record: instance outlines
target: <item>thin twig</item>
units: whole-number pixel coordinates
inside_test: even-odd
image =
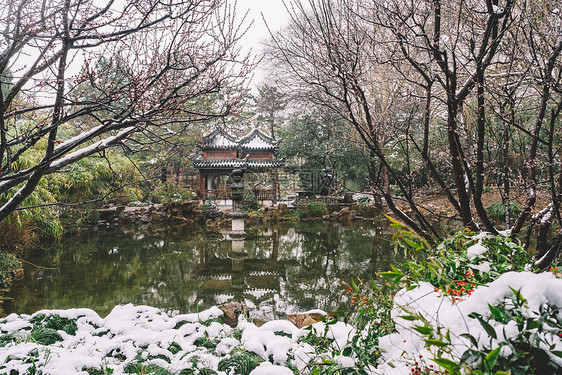
[[[40,266],[28,261],[23,259],[19,259],[19,261],[26,263],[35,267],[39,269],[44,269],[55,270],[56,268]]]

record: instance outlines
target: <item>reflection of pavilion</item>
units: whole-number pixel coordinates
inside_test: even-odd
[[[235,169],[243,169],[253,173],[267,173],[271,179],[270,187],[259,184],[252,185],[252,190],[257,200],[271,200],[275,205],[278,192],[277,169],[283,166],[283,162],[276,159],[278,144],[276,140],[256,128],[240,139],[235,139],[221,130],[217,129],[205,137],[199,147],[203,155],[194,162],[194,168],[199,170],[200,178],[199,195],[200,199],[226,199],[230,196],[230,192],[223,177],[229,175]]]
[[[201,283],[200,290],[202,299],[208,299],[212,294],[214,301],[204,301],[213,304],[227,302],[219,299],[226,297],[230,300],[242,302],[250,300],[257,305],[270,299],[279,292],[281,280],[285,278],[285,263],[278,260],[279,234],[277,230],[269,228],[250,240],[246,241],[246,250],[243,257],[237,258],[238,252],[232,252],[232,241],[223,239],[215,241],[205,242],[204,247],[199,250],[199,263],[196,269],[196,273]],[[247,249],[250,245],[254,249]]]

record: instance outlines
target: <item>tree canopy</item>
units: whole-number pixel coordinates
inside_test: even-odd
[[[561,227],[562,171],[560,149],[560,112],[562,108],[562,15],[557,1],[542,2],[507,0],[468,1],[374,0],[309,0],[290,1],[287,8],[292,18],[285,29],[272,35],[265,56],[275,68],[272,74],[296,100],[323,106],[351,125],[374,156],[379,169],[371,178],[372,186],[383,198],[396,217],[430,241],[439,236],[432,211],[425,204],[423,180],[447,198],[456,219],[469,228],[497,233],[499,229],[487,213],[482,196],[490,181],[497,181],[506,209],[506,225],[516,237],[525,227],[536,233],[538,255],[545,254],[543,267],[560,251],[561,231],[549,243],[546,236],[555,221]],[[509,201],[519,194],[526,194],[527,200],[515,222],[509,222]],[[546,192],[539,200],[537,191]],[[398,154],[403,162],[395,163]]]
[[[239,99],[229,88],[230,84],[246,77],[251,66],[247,57],[241,56],[237,43],[244,32],[233,8],[221,0],[168,1],[138,0],[127,1],[57,0],[48,2],[33,0],[7,0],[0,5],[0,71],[2,75],[0,95],[0,194],[3,203],[0,209],[0,222],[16,209],[34,190],[43,176],[56,172],[81,159],[115,146],[129,147],[138,135],[144,144],[161,141],[181,132],[183,128],[195,123],[228,115],[239,110]],[[30,160],[24,168],[13,168],[23,159]],[[40,158],[28,158],[40,146]]]

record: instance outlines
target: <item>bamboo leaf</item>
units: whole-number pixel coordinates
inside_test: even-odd
[[[489,309],[490,311],[495,320],[499,321],[503,321],[504,315],[504,313],[498,308],[489,304],[488,303]]]
[[[485,360],[486,365],[490,371],[491,370],[492,370],[496,363],[500,353],[500,347],[498,347],[490,352],[486,357]]]
[[[401,315],[403,316],[398,316],[398,317],[408,321],[414,321],[419,319],[415,316],[411,315]]]
[[[459,373],[460,365],[453,361],[445,358],[434,358],[433,361],[445,369],[452,374],[457,374]]]
[[[467,333],[464,333],[459,336],[464,337],[468,339],[470,339],[469,340],[473,346],[478,347],[478,343],[476,339],[471,335]]]
[[[489,323],[484,320],[480,314],[474,313],[467,315],[471,318],[476,318],[480,323],[487,333],[488,335],[495,339],[497,336],[495,330]]]
[[[448,343],[444,342],[440,340],[432,339],[427,339],[425,340],[426,344],[440,347],[444,347],[448,346]]]
[[[423,335],[430,335],[433,331],[433,329],[431,327],[427,326],[415,326],[412,328]]]

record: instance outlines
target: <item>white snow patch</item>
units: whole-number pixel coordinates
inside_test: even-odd
[[[491,266],[490,262],[486,261],[478,265],[470,264],[469,266],[473,269],[477,270],[483,273],[487,273],[490,272],[491,268]]]
[[[489,305],[495,305],[513,296],[513,290],[519,290],[521,294],[528,302],[528,308],[524,313],[530,314],[534,311],[538,311],[540,306],[546,303],[556,306],[562,306],[562,279],[558,279],[550,273],[535,274],[528,272],[509,272],[502,275],[495,281],[485,286],[478,287],[471,296],[457,303],[452,303],[447,297],[435,292],[433,286],[428,283],[422,283],[415,289],[408,291],[403,290],[396,294],[394,301],[397,306],[392,313],[396,321],[397,332],[380,338],[380,348],[384,353],[381,363],[377,370],[381,370],[385,374],[407,374],[410,370],[406,361],[417,358],[420,354],[427,358],[434,357],[425,347],[425,341],[412,327],[423,323],[419,321],[410,321],[398,317],[415,313],[420,314],[435,326],[441,326],[444,332],[449,331],[455,352],[461,354],[468,348],[468,342],[459,335],[467,332],[484,344],[489,344],[491,339],[479,323],[468,317],[470,313],[475,312],[485,317],[490,315]],[[515,335],[517,328],[512,325],[501,325],[493,320],[489,323],[497,330],[499,340],[503,337],[503,328],[507,337]],[[555,351],[562,347],[562,341],[554,334],[552,338],[555,342]],[[562,361],[558,358],[552,359],[562,365]],[[497,339],[492,342],[497,345]]]
[[[336,360],[338,364],[344,368],[348,368],[356,366],[355,365],[355,360],[352,358],[347,356],[339,355],[341,356],[337,356]]]
[[[478,256],[480,256],[484,254],[488,249],[482,245],[481,240],[478,240],[478,242],[467,249],[467,256],[469,260],[472,260]]]
[[[293,372],[289,369],[285,367],[275,365],[271,365],[273,364],[267,362],[263,362],[250,373],[250,375],[293,375]]]
[[[44,374],[86,374],[81,368],[112,368],[115,374],[123,374],[126,365],[136,361],[139,355],[147,362],[159,365],[175,373],[191,366],[191,360],[200,368],[208,367],[223,375],[228,374],[218,371],[218,363],[234,349],[243,348],[259,355],[266,361],[252,371],[251,375],[288,375],[293,373],[286,366],[289,358],[299,371],[305,371],[311,359],[317,358],[314,347],[298,339],[311,333],[334,340],[332,347],[340,351],[357,332],[352,326],[339,322],[334,324],[316,323],[308,330],[297,328],[288,321],[270,321],[259,327],[243,318],[239,319],[237,328],[242,331],[241,341],[233,337],[230,326],[214,322],[205,327],[202,322],[221,315],[220,309],[213,308],[197,314],[181,314],[170,316],[158,309],[146,306],[123,305],[117,307],[103,320],[95,312],[86,309],[64,310],[43,310],[42,314],[55,314],[76,319],[77,329],[76,335],[62,334],[65,340],[48,346],[41,345],[25,340],[30,331],[29,316],[13,314],[0,321],[1,332],[11,332],[23,340],[6,344],[0,351],[0,362],[8,374],[13,368],[23,374],[31,365],[25,362],[31,351],[38,351],[36,364]],[[477,287],[471,295],[456,303],[447,296],[434,290],[430,283],[420,283],[416,289],[399,291],[394,298],[395,307],[392,312],[397,332],[381,337],[379,341],[382,354],[378,368],[369,368],[369,374],[409,374],[412,362],[421,355],[429,360],[435,355],[422,338],[412,327],[425,323],[399,318],[404,315],[417,314],[423,316],[424,320],[450,334],[455,360],[468,348],[469,342],[460,335],[468,332],[483,345],[496,345],[519,334],[515,322],[503,324],[492,319],[488,322],[496,331],[498,339],[491,339],[481,324],[467,316],[474,311],[486,319],[490,316],[489,306],[509,301],[517,289],[528,302],[523,314],[530,317],[543,305],[562,306],[562,280],[549,273],[507,272],[490,284]],[[562,342],[555,332],[544,332],[552,349],[545,347],[545,351],[562,350]],[[205,336],[218,343],[214,352],[194,344],[195,339]],[[354,358],[335,354],[334,358],[341,367],[355,366]],[[562,366],[562,360],[551,355],[551,359]],[[174,355],[169,348],[173,343],[178,351]],[[506,356],[510,354],[507,348],[500,353]],[[290,337],[277,333],[283,332]],[[484,263],[477,267],[486,267]]]

